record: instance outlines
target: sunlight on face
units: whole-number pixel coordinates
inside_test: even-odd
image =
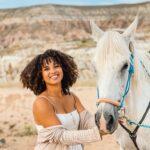
[[[46,84],[53,85],[61,84],[61,82],[63,78],[63,71],[61,65],[54,61],[50,59],[48,60],[50,61],[46,61],[46,59],[43,63],[42,70],[43,81],[44,80]]]

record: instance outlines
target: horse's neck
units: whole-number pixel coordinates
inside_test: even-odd
[[[137,66],[140,65],[142,64],[138,64],[135,67],[135,73],[134,77],[132,79],[131,87],[129,95],[127,101],[126,105],[128,109],[127,112],[128,112],[128,116],[130,117],[136,121],[137,121],[141,118],[145,111],[147,107],[150,100],[150,79],[146,78],[146,74],[147,75],[144,69],[144,68]]]

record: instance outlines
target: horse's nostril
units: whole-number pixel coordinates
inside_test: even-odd
[[[107,121],[107,127],[109,131],[111,130],[114,124],[114,119],[112,115],[109,115],[109,117]]]
[[[109,124],[113,124],[113,122],[114,120],[112,115],[110,115],[110,118],[108,122]]]

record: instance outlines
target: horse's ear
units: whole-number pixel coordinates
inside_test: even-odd
[[[100,38],[104,33],[105,32],[101,30],[94,22],[95,21],[90,21],[90,23],[92,34],[92,38],[97,42],[98,42]]]
[[[130,41],[133,36],[134,38],[134,34],[136,30],[138,23],[138,14],[130,26],[124,31],[123,36],[124,37],[125,37],[127,41]]]

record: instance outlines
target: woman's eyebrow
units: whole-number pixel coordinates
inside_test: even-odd
[[[42,66],[44,67],[42,68],[46,68],[49,67],[47,64]]]

